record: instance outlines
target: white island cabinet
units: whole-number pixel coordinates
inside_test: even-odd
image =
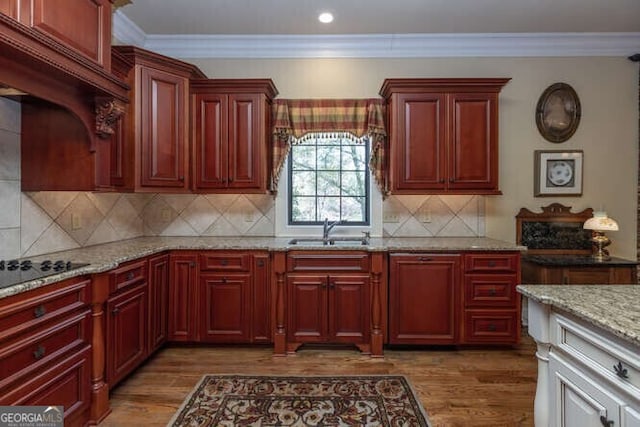
[[[543,285],[525,285],[517,287],[519,291],[528,298],[529,320],[529,333],[537,343],[538,377],[534,408],[535,427],[640,427],[640,286],[632,285],[581,286]]]

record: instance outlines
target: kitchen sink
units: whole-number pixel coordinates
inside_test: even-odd
[[[290,245],[309,246],[351,246],[368,245],[368,238],[344,237],[335,237],[327,239],[319,238],[296,238],[292,239],[288,242]]]

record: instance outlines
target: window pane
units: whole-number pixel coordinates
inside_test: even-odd
[[[336,221],[340,219],[340,197],[318,197],[318,220],[323,221],[325,217],[332,221]]]
[[[292,184],[291,182],[292,195],[296,196],[301,195],[314,196],[316,191],[315,172],[299,171],[293,171],[291,177],[292,175]]]
[[[292,166],[293,170],[315,170],[316,160],[316,148],[314,145],[294,144],[291,148],[291,154]]]
[[[340,195],[340,172],[334,172],[318,171],[317,174],[318,179],[317,192],[318,195],[333,195],[337,196]]]
[[[366,168],[366,147],[363,143],[358,145],[346,145],[342,147],[342,170],[359,170],[364,171]]]
[[[366,220],[366,197],[342,197],[342,220],[347,221],[362,222]]]
[[[365,186],[366,182],[365,173],[363,172],[342,172],[342,194],[346,196],[366,196],[366,190]]]
[[[340,146],[318,146],[317,151],[317,170],[340,170]]]
[[[313,222],[317,221],[316,214],[316,197],[292,197],[291,217],[292,221],[297,222]]]

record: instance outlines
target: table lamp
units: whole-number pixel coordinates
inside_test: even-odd
[[[593,212],[593,217],[585,221],[583,227],[585,229],[592,230],[592,241],[596,249],[592,256],[597,261],[605,261],[610,259],[609,252],[604,248],[611,244],[611,240],[603,233],[606,231],[618,231],[619,227],[617,222],[607,216],[606,212],[600,211]]]

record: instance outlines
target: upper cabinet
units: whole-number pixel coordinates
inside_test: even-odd
[[[130,46],[114,46],[113,63],[114,73],[121,75],[131,87],[130,96],[131,104],[112,140],[111,172],[112,184],[122,191],[180,192],[189,190],[189,111],[188,107],[189,83],[190,78],[205,78],[202,72],[195,66],[145,50]]]
[[[386,79],[380,91],[388,105],[388,114],[390,157],[388,169],[391,194],[500,194],[498,175],[498,101],[499,91],[511,79],[503,78],[482,78],[478,79]]]
[[[218,79],[212,80],[191,81],[193,166],[193,191],[210,192],[267,192],[271,154],[270,146],[271,124],[270,116],[272,99],[277,95],[277,91],[271,79]]]

